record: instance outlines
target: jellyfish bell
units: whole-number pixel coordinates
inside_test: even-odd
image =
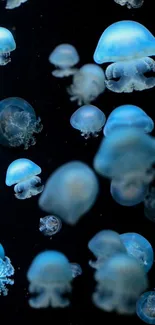
[[[13,9],[18,7],[23,3],[27,2],[27,0],[7,0],[7,2],[5,8],[8,9]]]
[[[7,29],[3,27],[0,27],[0,65],[5,65],[11,61],[10,54],[10,52],[14,51],[16,48],[16,44],[13,36],[11,32]]]

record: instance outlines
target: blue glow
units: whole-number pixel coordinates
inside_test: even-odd
[[[52,236],[59,232],[62,226],[62,222],[61,221],[58,217],[54,216],[47,216],[43,218],[40,218],[40,222],[39,229],[45,236],[48,236],[52,238]]]
[[[135,8],[139,8],[143,5],[144,1],[145,0],[114,0],[116,3],[122,5],[120,6],[124,6],[126,5],[128,9]]]
[[[10,54],[10,52],[16,49],[16,44],[13,36],[11,32],[7,29],[3,27],[0,27],[0,65],[5,65],[11,61]]]
[[[6,287],[9,283],[9,285],[13,285],[14,284],[14,280],[9,278],[13,275],[14,275],[14,268],[11,263],[11,260],[6,256],[5,255],[4,249],[2,245],[0,243],[0,295],[4,295],[4,296],[8,295],[8,288]]]
[[[13,9],[18,7],[23,3],[27,2],[27,0],[7,0],[6,7],[4,8],[9,9]]]
[[[148,291],[141,295],[137,302],[136,309],[137,316],[144,322],[148,324],[155,324],[155,291]]]
[[[5,256],[5,252],[3,247],[1,243],[0,245],[0,259],[2,259],[3,260]]]

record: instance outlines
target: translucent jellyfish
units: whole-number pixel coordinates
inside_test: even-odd
[[[43,235],[48,236],[52,238],[53,235],[59,232],[62,226],[62,222],[61,221],[58,217],[51,215],[52,216],[47,216],[43,218],[40,218],[40,222],[39,229],[43,234]]]
[[[49,57],[49,62],[59,68],[59,69],[54,70],[52,73],[53,76],[61,78],[63,77],[67,77],[74,74],[77,70],[76,68],[72,68],[79,62],[80,59],[76,49],[75,48],[75,47],[69,44],[60,44],[53,50]]]
[[[6,178],[5,182],[7,186],[11,186],[15,184],[17,184],[14,186],[15,196],[18,200],[19,199],[23,200],[31,197],[37,195],[43,191],[44,187],[45,186],[41,185],[41,181],[40,177],[36,176],[37,175],[41,173],[41,168],[33,162],[30,160],[25,158],[21,158],[21,159],[14,160],[9,166],[6,173]]]
[[[1,27],[0,28],[0,66],[8,64],[11,60],[10,56],[10,52],[14,51],[16,48],[16,44],[14,38],[12,34],[8,29]]]
[[[35,112],[31,105],[28,102],[21,98],[15,97],[11,97],[0,101],[0,144],[11,147],[15,147],[24,146],[24,149],[28,149],[31,145],[35,145],[36,140],[33,134],[42,132],[43,127],[40,118],[37,119]]]
[[[77,263],[70,263],[71,268],[72,272],[72,277],[75,278],[81,275],[82,274],[82,270],[81,266]]]
[[[129,255],[135,257],[140,264],[144,267],[145,272],[148,272],[151,268],[153,264],[154,260],[154,254],[153,249],[151,245],[148,240],[144,237],[137,233],[123,233],[125,234],[121,234],[120,237]]]
[[[144,213],[145,217],[146,217],[150,220],[154,222],[155,222],[155,188],[151,186],[152,187],[148,188],[148,191],[144,199]]]
[[[131,314],[135,313],[136,309],[136,302],[140,294],[146,289],[148,285],[147,274],[141,266],[136,259],[126,254],[117,254],[107,260],[95,273],[95,279],[97,282],[96,290],[92,297],[95,305],[105,311],[110,312],[114,311],[120,314]]]
[[[73,113],[70,119],[71,126],[74,128],[79,130],[86,140],[87,139],[92,135],[94,136],[98,136],[98,134],[101,130],[103,126],[105,123],[106,118],[105,115],[100,109],[93,105],[83,105]]]
[[[155,324],[155,291],[148,291],[141,295],[137,302],[136,309],[137,316],[143,321],[148,324]]]
[[[68,260],[65,255],[59,252],[50,250],[38,254],[34,259],[31,264],[28,270],[27,274],[27,278],[30,283],[29,288],[29,292],[36,296],[29,299],[29,305],[33,308],[46,308],[50,306],[56,308],[61,307],[61,308],[69,306],[70,302],[68,298],[64,297],[64,294],[70,293],[72,289],[71,287],[72,275],[70,264]]]
[[[117,128],[126,127],[134,127],[147,133],[151,132],[154,128],[154,123],[152,119],[140,108],[136,106],[132,105],[123,105],[114,109],[110,114],[105,124],[103,132],[105,136],[109,136],[110,133]]]
[[[6,7],[4,8],[9,9],[13,9],[18,7],[23,3],[27,2],[27,0],[7,0]]]
[[[5,254],[4,248],[3,247],[1,243],[0,245],[0,257],[3,261],[4,260]]]
[[[71,225],[76,224],[80,217],[90,210],[95,202],[99,189],[98,181],[96,175],[90,167],[84,163],[79,161],[72,161],[61,166],[50,176],[45,185],[45,189],[39,199],[39,206],[45,211],[49,213],[53,213],[61,218],[65,222]]]
[[[11,261],[6,255],[5,257],[5,252],[3,247],[0,243],[0,295],[4,295],[4,296],[8,295],[8,287],[7,289],[6,285],[12,285],[14,284],[14,280],[9,278],[13,275],[14,275],[14,267],[12,266]]]
[[[125,92],[129,93],[135,90],[141,91],[147,89],[151,88],[155,86],[155,77],[146,77],[144,73],[155,71],[155,64],[154,60],[148,57],[155,55],[155,39],[153,35],[149,31],[149,30],[139,23],[134,21],[130,21],[126,20],[117,22],[109,26],[103,33],[99,41],[96,49],[94,55],[94,61],[99,64],[111,62],[115,62],[107,67],[105,74],[107,79],[106,82],[106,87],[110,90],[114,92]]]
[[[91,252],[93,253],[97,260],[95,261],[90,260],[89,263],[90,266],[96,269],[99,269],[109,258],[117,253],[126,253],[126,249],[118,233],[114,231],[110,230],[103,230],[99,232],[88,242],[88,247]]]
[[[128,9],[135,8],[139,8],[143,5],[144,1],[145,0],[114,0],[116,3],[121,5],[122,6],[126,5]]]
[[[71,86],[67,89],[68,93],[71,97],[70,98],[71,101],[77,101],[78,105],[80,106],[83,104],[88,104],[96,99],[100,94],[104,92],[105,88],[105,76],[104,72],[102,68],[95,64],[84,64],[77,72],[73,77],[73,82]]]

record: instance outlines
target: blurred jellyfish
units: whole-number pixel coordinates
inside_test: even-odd
[[[145,0],[114,0],[116,3],[121,5],[122,6],[126,5],[128,9],[135,8],[139,8],[143,5],[144,1]]]
[[[70,119],[70,122],[73,128],[80,130],[82,137],[83,135],[85,139],[87,139],[91,136],[89,135],[97,136],[100,131],[105,123],[106,118],[105,115],[100,109],[93,105],[83,105],[73,113]]]
[[[1,243],[0,246],[0,259],[4,260],[5,254],[4,248],[3,247]]]
[[[155,222],[155,188],[151,186],[148,190],[148,191],[144,199],[144,213],[145,217],[146,217],[150,220],[154,222]]]
[[[114,109],[110,114],[105,124],[103,132],[105,136],[107,136],[117,128],[128,127],[133,127],[143,131],[147,133],[151,132],[154,128],[154,123],[152,119],[140,108],[136,106],[132,105],[123,105]]]
[[[81,275],[82,274],[82,270],[81,266],[77,263],[70,263],[71,268],[72,272],[72,277],[75,278]]]
[[[65,222],[71,225],[76,224],[80,217],[90,210],[95,202],[99,189],[98,181],[96,175],[90,167],[84,163],[79,161],[72,161],[61,166],[50,176],[45,185],[45,189],[39,199],[39,206],[45,211],[49,213],[53,213],[61,218]]]
[[[11,186],[15,184],[14,188],[15,194],[15,198],[23,200],[29,198],[38,194],[42,192],[45,186],[41,185],[41,181],[40,177],[36,176],[37,175],[41,173],[41,168],[33,162],[30,160],[25,158],[21,158],[21,159],[14,160],[9,166],[6,173],[6,178],[5,182],[7,186]]]
[[[8,288],[7,290],[6,285],[12,285],[14,284],[14,280],[9,278],[13,275],[14,275],[14,268],[11,263],[11,261],[6,255],[5,257],[5,252],[3,247],[0,243],[0,295],[4,295],[4,296],[8,295]]]
[[[14,51],[16,48],[16,44],[14,38],[12,34],[8,29],[1,27],[0,28],[0,65],[4,65],[8,64],[11,60],[10,56],[10,52]]]
[[[114,92],[125,92],[129,93],[135,90],[141,91],[147,89],[151,88],[155,86],[155,77],[146,77],[144,73],[155,71],[155,64],[154,60],[148,57],[155,55],[155,39],[153,35],[149,31],[149,30],[139,23],[134,21],[130,21],[126,20],[117,22],[109,26],[103,33],[99,41],[96,49],[94,55],[94,61],[99,64],[111,62],[115,62],[107,67],[105,74],[107,79],[106,81],[106,85],[108,89]]]
[[[88,247],[91,252],[93,253],[97,260],[95,261],[90,260],[89,263],[90,266],[96,269],[99,269],[105,262],[109,258],[117,253],[126,253],[126,249],[118,233],[114,231],[110,230],[103,230],[99,232],[88,242]]]
[[[77,72],[73,77],[73,82],[71,86],[67,89],[68,93],[71,97],[70,98],[71,101],[77,101],[78,105],[80,106],[83,104],[88,104],[96,99],[100,94],[104,92],[105,88],[105,76],[104,72],[102,68],[95,64],[84,64]]]
[[[59,232],[62,226],[62,222],[61,221],[58,217],[51,215],[52,216],[47,216],[43,218],[40,218],[40,222],[39,229],[43,234],[43,235],[48,236],[52,238],[53,235]]]
[[[148,272],[151,268],[153,264],[154,260],[154,254],[153,249],[151,245],[148,240],[144,237],[137,233],[123,233],[125,234],[121,234],[120,237],[129,255],[135,257],[140,264],[144,267],[145,272]]]
[[[29,305],[33,308],[46,308],[50,306],[55,308],[62,307],[60,308],[66,307],[70,304],[69,300],[62,295],[66,294],[71,292],[72,288],[71,289],[72,273],[70,265],[68,260],[65,255],[59,252],[50,250],[38,254],[34,259],[31,264],[27,273],[27,278],[30,283],[29,288],[29,292],[38,296],[29,299]]]
[[[137,316],[143,321],[148,324],[155,324],[155,291],[148,291],[141,295],[137,302],[136,309]]]
[[[13,9],[18,7],[23,3],[27,2],[27,0],[7,0],[6,7],[4,8],[9,9]]]
[[[52,73],[53,76],[61,78],[63,77],[67,77],[74,74],[77,70],[78,69],[72,67],[78,63],[80,59],[76,49],[75,48],[75,47],[69,44],[60,44],[53,50],[49,57],[49,62],[59,68],[59,69],[54,70]]]
[[[97,282],[96,290],[92,297],[95,305],[105,311],[110,312],[115,311],[120,314],[131,314],[135,313],[136,309],[136,302],[140,294],[147,288],[148,284],[147,276],[144,270],[135,258],[131,257],[126,254],[117,254],[107,260],[95,273],[95,279]]]

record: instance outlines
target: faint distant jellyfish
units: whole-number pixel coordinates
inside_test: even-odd
[[[1,27],[0,28],[0,66],[8,64],[11,60],[10,56],[10,52],[14,51],[16,48],[16,44],[14,38],[12,34],[8,29]]]
[[[148,240],[144,237],[137,233],[123,233],[125,234],[121,234],[120,237],[129,255],[135,257],[139,263],[143,266],[145,271],[148,272],[151,268],[153,264],[154,260],[154,254],[153,249],[151,245]]]
[[[116,3],[121,5],[122,6],[126,5],[128,9],[135,8],[139,8],[143,5],[144,1],[145,0],[114,0]]]
[[[34,133],[40,133],[43,128],[40,118],[37,119],[35,112],[32,106],[28,102],[21,98],[15,97],[11,97],[0,101],[0,144],[11,147],[15,147],[24,146],[24,149],[28,149],[31,145],[35,145],[36,141],[35,136],[34,138]]]
[[[77,129],[81,131],[81,135],[84,136],[85,139],[88,139],[91,135],[96,136],[98,136],[98,134],[101,130],[103,126],[105,123],[106,118],[105,115],[100,109],[93,105],[85,105],[83,106],[82,106],[73,113],[70,119],[70,122],[73,128]]]
[[[40,218],[40,222],[39,229],[43,234],[43,235],[48,236],[52,238],[52,236],[59,232],[62,226],[62,222],[61,221],[58,217],[54,216],[47,216],[43,218]]]
[[[7,290],[6,285],[12,285],[14,284],[14,280],[9,278],[13,275],[14,275],[14,268],[11,263],[11,261],[6,255],[5,257],[5,252],[3,247],[0,243],[0,295],[2,295],[6,296],[8,293],[8,288]]]
[[[135,258],[131,257],[126,254],[117,254],[107,260],[95,273],[95,280],[97,281],[97,285],[94,293],[92,297],[94,304],[99,308],[107,312],[111,312],[114,311],[120,314],[131,314],[135,313],[136,309],[136,302],[140,294],[146,289],[148,285],[147,274]]]
[[[72,288],[71,289],[72,274],[70,264],[68,260],[65,255],[59,252],[50,250],[38,254],[34,259],[31,264],[27,273],[27,278],[30,283],[29,288],[29,292],[38,296],[29,299],[29,305],[33,308],[46,308],[50,306],[56,308],[63,308],[69,306],[70,302],[69,299],[64,297],[64,294],[71,292]]]
[[[72,161],[65,164],[60,167],[50,176],[45,185],[45,189],[39,199],[39,206],[45,211],[57,215],[65,222],[71,225],[75,225],[78,221],[82,215],[89,211],[95,202],[99,190],[99,186],[97,178],[95,174],[91,168],[83,162],[77,161]]]
[[[70,263],[71,268],[72,272],[72,277],[75,278],[81,275],[82,274],[82,270],[81,266],[77,263]]]
[[[49,57],[49,62],[59,68],[59,69],[54,70],[52,73],[53,76],[61,78],[63,77],[67,77],[74,74],[77,70],[76,68],[72,68],[79,62],[80,59],[76,49],[75,48],[75,47],[69,44],[60,44],[53,50]]]
[[[90,266],[96,269],[99,269],[106,261],[108,259],[118,253],[126,253],[126,249],[118,233],[114,231],[110,230],[103,230],[99,232],[88,242],[88,246],[89,250],[93,253],[96,258],[96,261],[89,260],[89,264]]]
[[[144,213],[145,217],[146,217],[150,220],[154,222],[155,222],[155,188],[151,186],[148,190],[148,191],[144,199]]]
[[[139,23],[134,21],[130,21],[126,20],[117,22],[109,26],[103,33],[99,41],[96,49],[94,55],[94,61],[99,64],[111,62],[115,62],[107,67],[105,74],[107,79],[106,82],[106,87],[110,90],[117,93],[124,92],[130,93],[134,90],[140,91],[151,88],[155,86],[155,77],[146,77],[144,73],[155,71],[155,63],[153,59],[149,58],[149,56],[155,56],[155,39],[153,35],[149,31],[149,30]]]
[[[18,7],[23,3],[27,2],[27,0],[7,0],[6,7],[4,8],[9,9],[13,9]]]
[[[71,101],[77,101],[78,105],[80,106],[83,104],[88,104],[96,99],[100,94],[104,92],[105,88],[105,76],[104,72],[102,68],[95,64],[84,64],[77,72],[73,77],[73,82],[71,86],[67,89],[68,92],[71,97],[70,98]]]
[[[123,105],[116,108],[111,112],[105,124],[103,132],[105,136],[109,136],[110,133],[117,128],[128,127],[133,127],[143,131],[146,133],[152,132],[154,128],[154,123],[152,119],[140,108],[137,106],[127,104],[129,105]]]
[[[136,309],[137,316],[143,321],[148,324],[155,324],[155,291],[148,291],[141,295],[137,302]]]
[[[23,200],[31,197],[37,195],[43,191],[44,187],[45,186],[41,185],[41,181],[40,177],[36,176],[37,175],[41,173],[41,168],[33,162],[30,160],[25,158],[21,158],[21,159],[14,160],[9,166],[6,173],[6,178],[5,182],[7,186],[9,186],[16,185],[14,186],[15,196],[18,200],[19,199]]]

